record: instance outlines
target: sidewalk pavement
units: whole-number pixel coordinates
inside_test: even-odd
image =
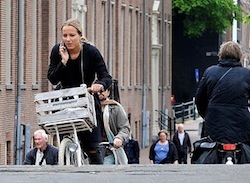
[[[200,138],[199,131],[199,123],[202,122],[202,118],[200,117],[195,120],[191,119],[190,120],[186,120],[184,124],[184,130],[188,132],[192,143]],[[151,144],[147,147],[142,149],[141,147],[140,151],[140,164],[149,164],[149,152]]]

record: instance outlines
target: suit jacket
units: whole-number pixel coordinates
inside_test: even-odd
[[[175,144],[178,151],[179,152],[191,152],[191,143],[189,135],[185,130],[184,133],[183,145],[181,145],[178,135],[178,131],[176,132],[175,133],[173,137],[173,143]]]

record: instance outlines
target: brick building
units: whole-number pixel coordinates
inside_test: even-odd
[[[52,86],[46,78],[49,61],[50,51],[53,45],[60,42],[61,38],[60,29],[63,22],[72,16],[81,20],[85,37],[101,51],[109,71],[113,78],[118,80],[121,103],[124,107],[130,119],[133,135],[143,146],[147,146],[160,127],[157,122],[161,116],[154,110],[170,110],[171,85],[171,0],[163,1],[165,18],[162,22],[162,2],[155,0],[146,0],[146,14],[143,13],[143,0],[28,0],[0,0],[0,37],[1,41],[0,52],[0,165],[19,164],[23,161],[23,156],[32,144],[32,133],[39,128],[36,122],[36,117],[34,101],[34,94],[51,90]],[[146,111],[146,121],[142,123],[142,105]],[[146,23],[146,32],[144,29],[143,19]],[[147,99],[143,106],[143,96]]]

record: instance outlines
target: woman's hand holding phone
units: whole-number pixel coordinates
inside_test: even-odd
[[[62,58],[62,62],[65,66],[66,65],[69,58],[69,55],[67,50],[63,42],[61,42],[59,48],[59,52]]]

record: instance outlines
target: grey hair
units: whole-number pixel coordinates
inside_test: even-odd
[[[45,131],[46,130],[40,129],[38,131],[37,129],[34,133],[34,137],[35,136],[40,133],[44,139],[48,139],[48,136]]]
[[[184,125],[181,123],[180,122],[177,126],[177,127],[181,127],[184,128]]]

